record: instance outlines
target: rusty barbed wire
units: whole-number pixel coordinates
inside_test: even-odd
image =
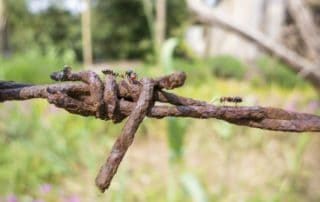
[[[140,81],[132,80],[128,77],[117,82],[115,78],[117,75],[111,70],[104,70],[105,78],[103,82],[94,71],[88,71],[72,72],[70,67],[66,67],[60,71],[51,74],[51,78],[57,81],[65,81],[60,83],[47,85],[36,85],[21,83],[10,81],[0,81],[0,102],[15,100],[24,100],[36,98],[43,98],[48,100],[48,102],[71,113],[83,116],[94,116],[99,119],[107,121],[111,119],[114,123],[118,123],[129,117],[125,124],[113,147],[109,156],[101,168],[96,178],[96,184],[103,193],[108,188],[128,148],[132,143],[134,139],[134,135],[140,124],[145,116],[153,118],[178,117],[187,117],[203,119],[215,118],[226,121],[233,124],[250,127],[278,131],[301,132],[320,132],[320,117],[316,115],[286,111],[282,109],[266,107],[254,106],[245,107],[241,106],[217,106],[201,101],[167,92],[165,90],[172,89],[183,86],[186,79],[186,74],[182,72],[178,72],[158,78],[144,78]],[[167,103],[169,105],[156,105],[157,102]],[[71,81],[81,81],[79,82],[69,82]]]

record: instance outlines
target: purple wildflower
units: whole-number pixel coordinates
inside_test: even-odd
[[[73,195],[69,197],[68,197],[66,201],[67,202],[80,202],[80,200],[78,196],[74,195]]]
[[[18,202],[17,197],[13,194],[9,194],[6,198],[6,202]]]
[[[31,202],[46,202],[42,199],[35,199]]]
[[[43,194],[45,194],[51,191],[51,185],[47,183],[43,184],[40,186],[40,187],[39,191]]]
[[[314,112],[319,108],[319,104],[317,100],[313,100],[311,101],[307,104],[306,111],[310,113],[310,112]]]
[[[296,111],[297,109],[297,104],[295,100],[291,99],[292,100],[288,100],[285,104],[284,109],[291,111]]]

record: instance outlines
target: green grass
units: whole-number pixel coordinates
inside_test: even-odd
[[[212,74],[216,76],[217,77],[228,79],[229,78],[240,80],[244,79],[244,78],[247,68],[240,60],[234,57],[227,55],[222,55],[207,59],[207,64],[210,66]]]
[[[66,51],[63,53],[59,53],[53,48],[49,48],[46,52],[42,51],[38,49],[30,49],[30,51],[14,55],[7,58],[0,58],[0,80],[11,80],[24,82],[47,83],[51,81],[49,76],[52,72],[62,68],[66,64],[71,65],[71,66],[75,64],[75,57],[74,53],[70,50]]]
[[[303,79],[289,69],[286,65],[275,59],[265,56],[263,56],[257,60],[257,66],[262,76],[260,80],[262,85],[269,85],[270,83],[274,83],[284,88],[291,89],[295,87],[296,86],[300,86],[305,84],[306,82],[303,81]]]
[[[241,200],[250,202],[269,201],[314,201],[320,194],[317,190],[307,196],[303,190],[319,179],[312,176],[317,170],[317,165],[305,163],[305,157],[309,157],[314,137],[307,134],[299,137],[288,133],[277,133],[231,125],[221,121],[211,120],[176,119],[160,120],[146,119],[136,135],[136,139],[119,169],[108,193],[103,195],[99,194],[94,184],[94,179],[99,167],[104,161],[116,137],[120,132],[122,124],[114,124],[90,118],[73,115],[49,105],[45,100],[31,100],[33,101],[2,103],[0,108],[0,200],[11,193],[17,196],[21,202],[39,198],[49,201],[63,201],[75,195],[84,201],[144,201],[161,202],[169,199],[167,189],[174,186],[174,201],[230,201]],[[267,86],[257,85],[251,81],[240,81],[236,78],[223,79],[212,74],[211,62],[173,60],[173,69],[186,71],[188,78],[183,88],[173,90],[181,95],[209,101],[213,98],[226,95],[237,95],[245,97],[243,105],[262,105],[282,107],[291,102],[297,103],[295,111],[303,111],[309,102],[317,98],[316,92],[304,83],[296,82],[294,91],[275,82]],[[59,59],[51,56],[45,56],[37,62],[40,56],[34,56],[35,53],[29,53],[23,56],[15,56],[0,64],[6,67],[2,79],[36,82],[48,82],[48,73],[61,66]],[[165,70],[145,65],[137,69],[140,75],[163,75]],[[52,187],[48,193],[44,193],[38,188],[48,183]],[[278,75],[280,79],[286,79],[288,75]],[[28,74],[29,66],[34,74]],[[31,66],[26,62],[35,62]]]

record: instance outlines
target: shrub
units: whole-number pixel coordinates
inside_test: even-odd
[[[75,55],[72,50],[67,50],[60,54],[53,48],[49,48],[45,53],[38,49],[31,49],[26,52],[13,55],[7,58],[0,58],[0,68],[1,70],[0,75],[0,79],[5,80],[11,80],[25,82],[33,82],[37,83],[46,82],[46,83],[50,81],[49,74],[54,71],[61,68],[64,64],[72,65],[75,60]]]
[[[280,86],[286,88],[291,88],[296,85],[302,84],[303,80],[296,74],[289,69],[286,65],[277,60],[270,57],[265,56],[260,58],[256,62],[265,82],[268,83],[275,83]]]
[[[246,70],[246,66],[239,60],[231,56],[227,55],[219,55],[221,56],[216,56],[212,58],[208,59],[208,64],[212,69],[212,73],[218,77],[225,78],[232,78],[240,80],[244,78]]]

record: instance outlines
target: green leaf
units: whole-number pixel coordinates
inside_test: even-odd
[[[208,201],[206,193],[204,189],[201,185],[197,178],[193,174],[189,172],[185,172],[181,177],[181,182],[183,187],[186,191],[188,195],[190,195],[191,198],[193,202],[206,202]]]
[[[183,155],[183,148],[184,140],[187,128],[187,120],[182,120],[174,118],[168,118],[167,121],[167,136],[168,144],[170,152],[170,160],[174,161],[179,160],[181,160]]]
[[[169,73],[173,71],[174,70],[173,63],[173,54],[174,50],[178,43],[178,40],[175,38],[171,38],[167,40],[166,40],[164,44],[163,45],[161,52],[160,60],[161,64],[164,68],[166,73]]]

